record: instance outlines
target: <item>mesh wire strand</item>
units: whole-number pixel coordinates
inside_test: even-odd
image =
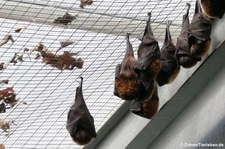
[[[162,46],[165,34],[166,21],[173,21],[170,29],[175,43],[181,27],[182,17],[186,10],[186,3],[190,2],[192,6],[190,12],[193,15],[194,2],[190,0],[167,0],[163,1],[157,0],[135,0],[129,1],[113,0],[94,0],[93,4],[83,9],[79,8],[80,1],[62,0],[2,0],[0,3],[0,40],[6,35],[11,34],[15,40],[14,44],[10,42],[0,47],[0,61],[6,63],[7,67],[0,71],[1,80],[8,79],[10,84],[1,86],[1,90],[9,86],[13,86],[18,97],[28,103],[27,105],[20,104],[11,109],[7,109],[6,113],[0,113],[0,118],[15,120],[16,125],[12,125],[8,133],[1,131],[0,140],[7,148],[82,148],[74,143],[73,143],[65,127],[68,111],[75,98],[75,90],[78,85],[79,76],[83,76],[84,80],[83,87],[83,92],[86,103],[95,121],[96,130],[99,130],[115,111],[119,108],[123,101],[113,95],[114,83],[114,73],[116,65],[121,62],[124,55],[126,44],[124,35],[129,31],[131,34],[131,42],[136,53],[141,38],[148,18],[147,13],[152,11],[152,26],[154,34]],[[59,53],[64,51],[79,52],[77,56],[84,60],[84,64],[82,69],[66,70],[61,71],[48,65],[43,64],[40,60],[34,60],[35,54],[23,53],[24,48],[31,48],[41,42],[51,51],[56,51],[61,40],[70,40],[76,42],[68,47],[62,49]],[[73,15],[78,15],[76,20],[66,27],[58,25],[52,23],[56,16],[61,17],[65,12],[71,13]],[[15,64],[9,63],[15,52],[24,55],[24,62],[19,62]],[[15,28],[22,25],[28,26],[19,33],[14,32]]]

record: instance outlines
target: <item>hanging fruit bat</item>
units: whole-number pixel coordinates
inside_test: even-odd
[[[138,74],[140,79],[143,86],[143,90],[142,94],[148,93],[153,79],[155,79],[159,72],[161,68],[160,59],[160,51],[158,43],[154,36],[153,31],[152,33],[150,18],[151,20],[151,13],[148,13],[149,19],[147,22],[147,23],[143,37],[138,49],[138,60],[135,62],[134,67],[135,70]]]
[[[148,95],[145,99],[140,101],[134,100],[132,101],[130,109],[132,113],[133,112],[135,114],[145,118],[152,119],[153,116],[157,113],[159,106],[159,100],[157,88],[156,84],[154,82],[154,87],[153,92]]]
[[[189,21],[189,17],[190,3],[187,3],[187,11],[185,15],[183,15],[182,28],[179,37],[177,38],[176,49],[176,55],[179,65],[183,66],[185,68],[190,68],[194,66],[197,62],[201,60],[201,58],[197,58],[191,54],[188,41],[188,35],[190,23]]]
[[[10,35],[6,35],[0,42],[0,47],[4,45],[10,41],[12,42],[16,42],[15,41],[12,36],[11,33]]]
[[[161,69],[157,76],[157,81],[160,86],[171,83],[173,81],[174,81],[178,74],[180,69],[180,67],[177,61],[175,54],[176,48],[174,44],[173,43],[169,29],[171,22],[168,22],[167,25],[165,37],[164,43],[161,50],[160,57],[161,65]]]
[[[54,19],[53,23],[60,24],[62,24],[66,26],[70,23],[76,19],[77,15],[73,16],[71,15],[67,12],[62,16],[64,17],[59,17],[55,19]]]
[[[70,108],[67,119],[67,123],[66,127],[72,138],[74,142],[75,142],[80,145],[85,145],[89,143],[92,139],[92,138],[96,138],[97,134],[96,133],[94,124],[94,120],[89,111],[87,107],[83,97],[82,90],[83,79],[81,76],[81,79],[80,86],[76,88],[76,93],[75,102]]]
[[[93,2],[93,0],[80,0],[80,8],[84,8],[84,6],[89,5],[91,5]]]
[[[126,39],[126,52],[123,59],[122,63],[117,65],[115,75],[115,86],[114,95],[116,95],[121,98],[125,100],[132,100],[136,98],[138,93],[140,89],[140,82],[138,79],[138,74],[134,71],[133,66],[136,60],[134,56],[132,44],[130,42],[129,38],[130,34],[128,33],[127,32]]]
[[[189,36],[188,41],[190,49],[192,55],[198,58],[202,58],[208,51],[210,46],[211,41],[210,34],[211,36],[212,21],[203,16],[200,6],[199,1],[196,1],[195,10],[189,30]]]
[[[225,12],[225,1],[223,0],[199,0],[202,11],[204,14],[205,15],[209,18],[222,18]]]

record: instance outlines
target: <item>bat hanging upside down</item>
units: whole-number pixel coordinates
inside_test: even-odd
[[[212,20],[209,19],[204,16],[200,7],[199,1],[197,0],[196,2],[194,15],[193,16],[191,24],[190,24],[188,41],[190,49],[191,54],[196,57],[199,58],[201,58],[206,55],[209,49],[211,42],[211,40],[210,35],[211,37]]]
[[[158,42],[155,38],[151,28],[151,23],[150,21],[151,17],[151,13],[148,13],[149,18],[147,22],[144,34],[140,46],[139,44],[138,53],[138,58],[134,65],[134,68],[135,70],[138,74],[141,81],[142,87],[141,91],[141,95],[147,95],[150,91],[152,80],[154,80],[158,74],[161,68],[160,57],[160,51],[159,47]]]
[[[174,81],[178,74],[180,69],[180,67],[177,61],[177,59],[175,55],[176,48],[174,44],[173,43],[169,29],[171,22],[168,22],[167,24],[165,38],[164,43],[161,49],[160,59],[161,63],[161,69],[157,76],[157,81],[160,86],[171,83],[173,81]]]
[[[115,95],[125,100],[132,100],[136,98],[139,93],[140,87],[140,82],[138,78],[138,74],[134,71],[133,67],[136,60],[134,56],[133,49],[133,48],[130,42],[129,37],[130,34],[128,33],[126,37],[126,52],[124,57],[122,63],[117,65],[115,75],[115,84],[114,95]]]
[[[177,38],[176,49],[176,55],[178,63],[185,68],[190,68],[194,66],[197,62],[201,60],[201,58],[198,58],[192,55],[190,51],[188,40],[188,35],[190,23],[189,18],[190,3],[187,3],[187,11],[185,15],[183,15],[182,28],[179,37]]]
[[[81,76],[81,79],[80,86],[76,88],[76,91],[75,102],[70,108],[67,119],[67,123],[66,127],[72,138],[74,142],[75,142],[80,145],[85,145],[89,143],[92,139],[92,138],[96,138],[97,134],[96,133],[94,124],[94,120],[89,111],[87,107],[83,97],[82,90],[83,79]]]

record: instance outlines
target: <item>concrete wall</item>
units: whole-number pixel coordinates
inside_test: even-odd
[[[194,101],[189,104],[186,108],[169,126],[166,131],[162,132],[160,136],[149,146],[149,148],[156,149],[173,149],[190,147],[191,145],[193,149],[196,144],[201,143],[203,144],[208,143],[216,144],[223,143],[225,149],[225,74],[225,67],[221,67],[221,71],[213,78],[208,82],[199,94],[193,99]]]

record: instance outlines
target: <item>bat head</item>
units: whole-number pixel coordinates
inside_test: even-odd
[[[206,17],[211,18],[222,18],[224,14],[225,10],[225,1],[223,0],[198,0],[200,1],[200,5],[203,12]]]
[[[73,136],[71,136],[74,142],[80,145],[85,145],[89,143],[90,143],[90,142],[92,139],[93,138],[87,130],[80,128],[78,128],[76,132]]]
[[[146,118],[150,119],[157,113],[159,105],[159,101],[156,85],[153,91],[148,94],[148,96],[146,96],[144,100],[140,101],[134,100],[133,101],[131,104],[130,110],[135,114],[140,116]]]

